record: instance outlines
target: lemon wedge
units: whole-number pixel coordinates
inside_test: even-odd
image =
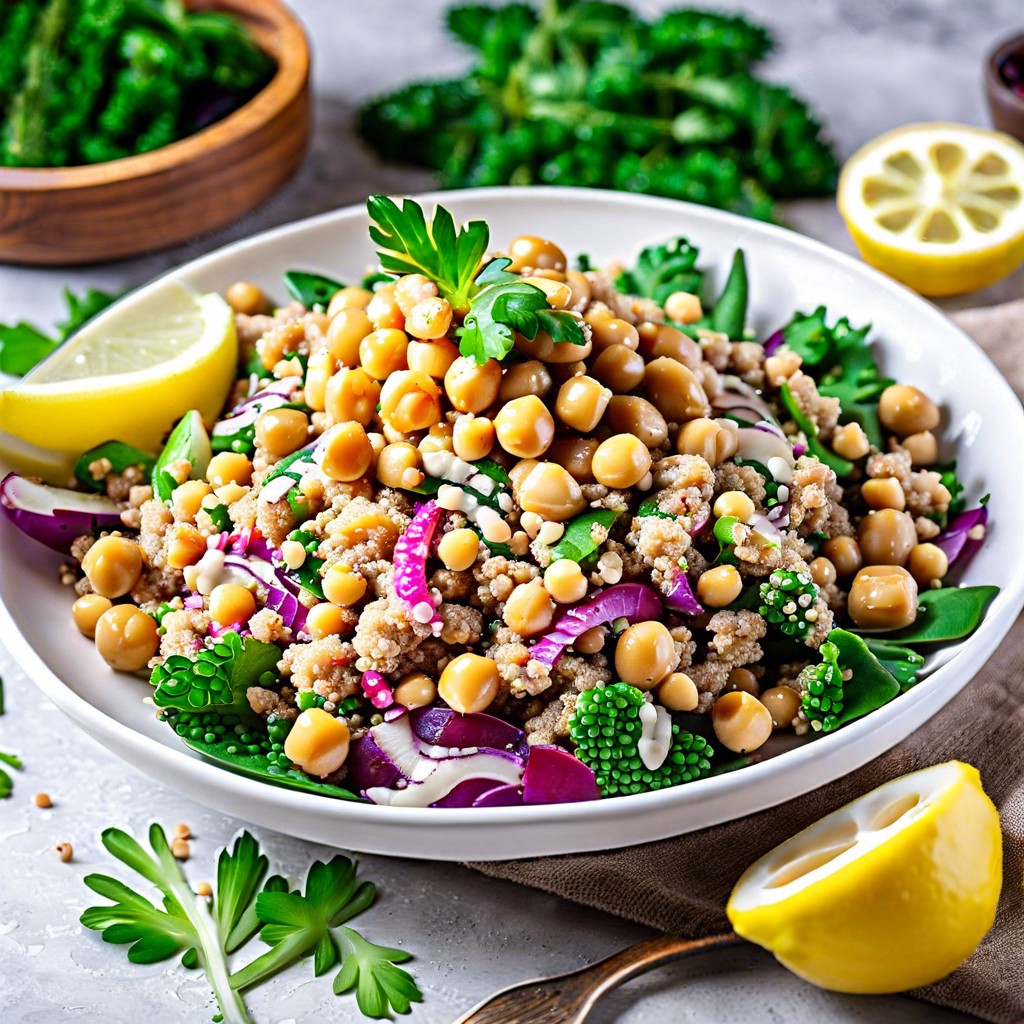
[[[949,974],[972,953],[993,922],[1001,885],[1002,846],[998,812],[982,789],[977,769],[954,760],[891,781],[830,814],[761,858],[744,873],[731,894],[726,911],[736,933],[772,951],[781,964],[820,987],[850,993],[893,993],[933,982]]]
[[[16,462],[24,461],[26,451],[42,460],[41,453],[49,453],[55,466],[106,440],[117,439],[155,453],[166,433],[186,411],[195,408],[210,422],[220,411],[235,373],[237,350],[234,317],[230,306],[217,294],[199,295],[181,284],[169,283],[153,293],[126,300],[87,325],[13,387],[0,392],[0,429],[5,453]]]
[[[858,150],[843,167],[838,186],[838,207],[863,260],[923,294],[937,297],[971,291],[990,285],[1011,273],[1024,259],[1024,146],[1003,133],[958,124],[935,123],[904,126],[879,137]]]

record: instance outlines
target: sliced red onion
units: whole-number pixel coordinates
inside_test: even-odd
[[[791,467],[794,463],[793,447],[780,432],[752,427],[739,429],[739,444],[736,456],[746,460],[759,462],[766,467],[771,458],[781,458]]]
[[[693,593],[689,580],[685,571],[681,570],[673,580],[671,588],[663,600],[666,606],[687,615],[694,616],[703,614],[705,610]]]
[[[419,508],[406,530],[396,543],[393,557],[395,594],[408,605],[412,618],[416,621],[430,626],[435,635],[439,635],[443,626],[443,619],[438,613],[426,581],[426,564],[433,536],[444,514],[444,510],[431,499]]]
[[[775,417],[768,403],[756,389],[735,375],[730,374],[721,377],[722,389],[715,396],[712,404],[715,410],[728,410],[742,408],[749,408],[758,414],[754,419],[762,419],[774,421]]]
[[[197,594],[191,594],[183,599],[183,604],[186,609],[202,609],[204,606],[204,599],[202,594],[195,593]]]
[[[710,520],[710,508],[703,508],[698,515],[692,517],[688,533],[692,537],[698,537],[704,530]]]
[[[390,684],[377,672],[370,670],[363,673],[361,680],[361,685],[363,692],[374,707],[380,710],[387,708],[394,703],[394,695]]]
[[[0,507],[12,522],[29,537],[61,553],[69,553],[73,540],[96,529],[124,528],[117,505],[102,495],[51,487],[10,472],[0,483]]]
[[[775,506],[767,512],[767,519],[779,529],[787,529],[790,523],[789,510],[789,503],[787,502]]]
[[[932,542],[943,550],[947,557],[950,565],[961,559],[967,561],[984,542],[988,518],[988,505],[986,504],[960,513],[950,519],[945,530],[936,537]],[[971,536],[972,531],[976,533],[980,532],[981,536]]]
[[[806,454],[808,449],[805,443],[798,442],[793,445],[793,456],[798,459]]]
[[[786,436],[779,425],[765,420],[760,420],[753,424],[753,428],[773,435],[781,439],[788,444]]]
[[[767,515],[756,513],[746,521],[746,525],[769,546],[776,547],[781,546],[782,536],[778,527]]]
[[[492,779],[480,778],[468,778],[457,785],[444,797],[430,806],[435,807],[454,807],[463,808],[477,805],[475,801],[496,789],[512,788],[517,789],[515,785],[509,787],[505,784]]]
[[[764,352],[766,357],[773,355],[785,342],[783,330],[779,329],[767,338],[763,344]]]
[[[557,746],[538,745],[531,747],[522,782],[522,803],[527,804],[544,804],[586,801],[600,799],[600,794],[593,771],[569,752]]]
[[[554,621],[554,628],[531,647],[529,653],[531,659],[553,666],[575,639],[594,626],[608,624],[621,617],[631,623],[659,618],[663,606],[656,593],[646,585],[638,583],[624,583],[611,586],[583,603],[560,612]]]
[[[423,707],[410,712],[412,728],[418,737],[425,742],[458,748],[471,747],[486,747],[522,750],[526,739],[524,732],[504,720],[482,713],[459,714],[447,708]]]
[[[261,487],[259,495],[261,501],[271,504],[275,504],[285,498],[290,490],[297,485],[295,480],[287,475],[280,475]]]
[[[257,581],[265,598],[265,606],[280,614],[285,625],[295,632],[301,631],[305,626],[307,610],[298,598],[301,587],[289,578],[268,559],[257,554],[253,551],[248,551],[243,555],[231,551],[225,557],[225,565],[249,575]],[[273,551],[261,539],[259,543],[269,552]]]

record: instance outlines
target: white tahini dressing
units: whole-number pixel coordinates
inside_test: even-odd
[[[642,727],[641,737],[638,743],[638,754],[647,769],[653,771],[658,769],[664,764],[669,752],[672,736],[672,719],[664,707],[650,703],[646,703],[640,708],[639,715]]]

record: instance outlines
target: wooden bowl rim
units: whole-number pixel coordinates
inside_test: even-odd
[[[1019,32],[1014,35],[1005,39],[990,51],[985,64],[986,84],[1006,94],[1007,99],[1013,104],[1024,110],[1024,99],[1018,96],[1007,86],[999,72],[1000,66],[1007,57],[1019,53],[1024,53],[1024,32]]]
[[[229,146],[264,127],[280,115],[307,86],[310,64],[309,45],[302,23],[280,0],[214,0],[213,6],[228,10],[241,16],[262,17],[269,22],[280,43],[279,52],[274,55],[278,67],[271,81],[246,103],[222,119],[193,134],[150,152],[96,164],[62,167],[30,168],[0,167],[0,191],[37,192],[59,191],[100,186],[152,176]]]

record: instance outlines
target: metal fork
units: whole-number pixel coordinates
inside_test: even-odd
[[[743,941],[733,933],[697,939],[687,939],[666,935],[647,940],[580,969],[552,977],[517,984],[499,991],[459,1018],[454,1024],[581,1024],[601,996],[631,978],[668,962],[710,950],[736,945]]]

